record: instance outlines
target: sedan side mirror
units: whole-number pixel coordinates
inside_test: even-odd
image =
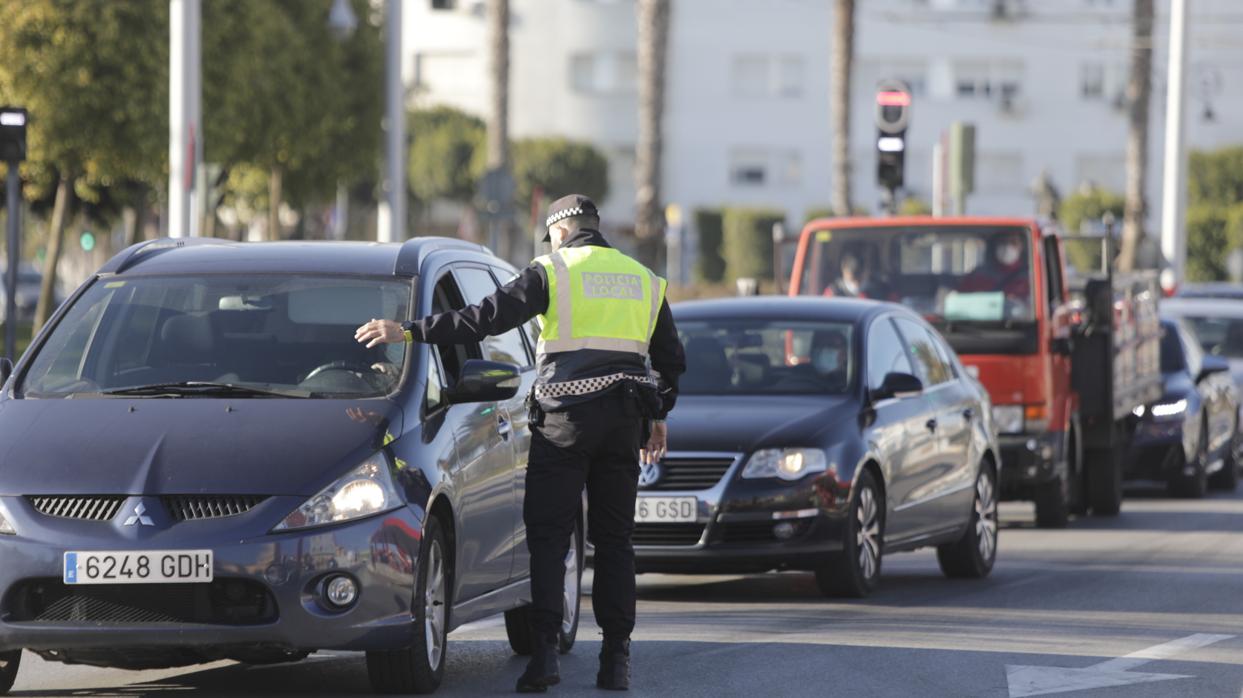
[[[1197,383],[1214,374],[1227,372],[1231,369],[1227,360],[1215,355],[1205,355],[1203,358],[1200,371],[1196,378]]]
[[[6,357],[4,358],[0,358],[0,386],[6,383],[13,373],[14,369],[14,365],[11,359]]]
[[[890,398],[904,398],[919,395],[923,390],[922,381],[917,377],[908,373],[892,372],[885,375],[880,387],[873,392],[873,399],[878,400]]]
[[[519,368],[513,364],[475,359],[466,360],[459,378],[453,387],[447,390],[447,401],[455,404],[506,400],[514,396],[521,384],[521,376]]]

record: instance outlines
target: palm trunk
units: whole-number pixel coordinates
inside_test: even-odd
[[[266,239],[270,241],[281,240],[279,213],[282,193],[282,172],[279,166],[273,166],[270,171],[269,182],[269,206]]]
[[[509,0],[489,0],[487,16],[490,52],[489,63],[491,95],[487,134],[487,165],[489,170],[507,171],[510,163],[508,102],[509,98],[509,36],[508,32],[510,15]],[[497,226],[497,253],[503,258],[510,259],[510,242],[511,227],[507,218],[502,215],[489,224]],[[511,202],[502,202],[501,211],[491,213],[497,215],[509,211]]]
[[[60,260],[68,212],[69,198],[72,192],[70,175],[62,172],[57,186],[51,222],[39,297],[37,304],[33,325],[33,332],[37,333],[48,320],[53,310],[57,277],[57,268]]]
[[[637,67],[639,75],[639,125],[636,158],[636,210],[635,233],[640,242],[640,254],[650,266],[657,266],[663,239],[664,221],[661,205],[661,174],[663,150],[663,119],[670,10],[669,0],[638,0],[638,40]]]
[[[853,209],[851,191],[850,127],[851,80],[853,59],[855,0],[835,0],[831,66],[831,98],[832,157],[833,177],[831,203],[834,215],[843,216],[850,215]]]
[[[1119,270],[1130,271],[1135,269],[1139,245],[1144,236],[1144,221],[1147,211],[1145,187],[1148,164],[1148,131],[1151,88],[1152,43],[1154,16],[1154,0],[1135,0],[1133,14],[1133,30],[1130,72],[1127,90],[1129,113],[1129,129],[1126,153],[1126,193],[1121,248],[1118,262]]]

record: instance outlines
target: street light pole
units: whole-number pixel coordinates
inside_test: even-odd
[[[171,238],[197,235],[200,216],[194,215],[198,206],[194,200],[195,181],[202,151],[201,114],[201,0],[169,0],[170,13],[169,130],[169,158],[168,233]]]
[[[386,36],[385,87],[386,99],[385,139],[385,175],[383,179],[383,199],[379,205],[377,238],[378,242],[392,242],[404,240],[406,227],[404,154],[405,148],[405,99],[402,75],[402,0],[386,0]]]
[[[1165,139],[1164,148],[1161,247],[1163,254],[1172,267],[1176,284],[1184,279],[1186,256],[1186,241],[1184,219],[1184,210],[1186,199],[1186,172],[1184,130],[1185,99],[1186,95],[1185,70],[1187,46],[1187,0],[1171,0]]]

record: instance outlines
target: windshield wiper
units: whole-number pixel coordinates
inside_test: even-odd
[[[233,384],[202,381],[178,381],[104,390],[99,394],[111,396],[140,396],[163,395],[188,396],[223,396],[301,398],[311,397],[315,394],[309,392],[283,391]]]

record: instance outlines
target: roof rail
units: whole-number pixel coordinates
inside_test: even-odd
[[[184,238],[165,238],[137,243],[116,254],[98,270],[97,274],[104,275],[119,274],[156,254],[169,250],[190,246],[213,245],[229,245],[231,241],[216,238],[202,237],[188,237]]]
[[[395,264],[394,274],[406,276],[416,276],[427,258],[432,253],[444,250],[458,250],[479,253],[489,256],[495,256],[493,252],[485,246],[460,239],[436,236],[424,236],[409,239],[403,243]]]

